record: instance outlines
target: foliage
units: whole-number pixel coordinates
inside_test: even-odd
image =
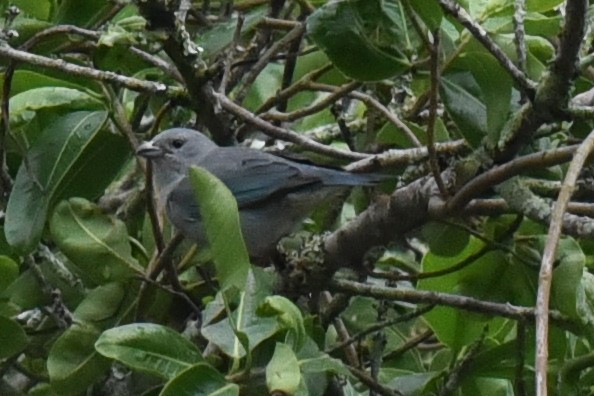
[[[213,1],[1,0],[0,7],[5,16],[0,33],[0,70],[3,85],[0,139],[0,208],[4,214],[0,236],[0,394],[46,395],[110,394],[185,395],[367,395],[524,395],[536,393],[536,345],[547,348],[548,390],[565,395],[588,394],[594,386],[590,345],[594,340],[593,221],[592,166],[585,164],[574,186],[567,165],[579,151],[589,155],[594,101],[592,34],[581,28],[591,11],[586,0],[532,0],[326,0]],[[192,168],[190,176],[211,247],[209,252],[175,236],[146,177],[151,170],[133,154],[139,142],[173,126],[189,126],[209,133],[218,144],[284,147],[284,155],[356,171],[379,172],[392,176],[378,188],[356,188],[344,201],[315,211],[296,235],[281,241],[275,265],[265,268],[251,264],[240,234],[236,202],[225,186],[202,168]],[[549,308],[548,341],[535,334],[535,312]],[[558,246],[550,275],[538,276],[552,246]],[[564,190],[574,193],[563,217],[555,218],[553,208],[564,208]],[[563,227],[564,235],[558,240],[547,234],[549,225]],[[536,297],[550,286],[550,302]]]

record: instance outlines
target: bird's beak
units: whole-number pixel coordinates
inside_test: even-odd
[[[148,141],[143,143],[137,148],[136,153],[138,155],[149,159],[161,157],[164,155],[163,150],[157,146],[154,145],[152,141]]]

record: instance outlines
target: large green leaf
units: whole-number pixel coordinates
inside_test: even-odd
[[[18,7],[22,12],[40,20],[47,20],[50,14],[52,2],[49,0],[11,0],[10,3]]]
[[[78,171],[73,167],[85,152],[85,148],[102,129],[107,117],[107,113],[103,111],[90,112],[82,111],[67,114],[48,126],[44,132],[29,150],[18,171],[13,189],[7,206],[5,228],[6,238],[9,244],[22,253],[29,253],[39,242],[50,206],[55,196],[56,191],[61,187],[66,177],[71,173]]]
[[[493,142],[497,142],[500,132],[508,118],[512,93],[513,81],[509,75],[490,54],[483,52],[468,52],[461,56],[453,64],[471,72],[476,82],[480,86],[482,93],[482,97],[486,108],[487,128],[488,135]]]
[[[50,109],[65,108],[73,110],[100,110],[103,106],[101,101],[85,92],[77,89],[67,87],[55,86],[44,86],[42,87],[30,89],[15,95],[10,99],[10,120],[13,127],[17,126],[32,119],[36,111],[43,109]]]
[[[27,336],[23,328],[15,321],[9,318],[0,315],[0,359],[4,359],[10,357],[23,350],[27,346],[28,342]]]
[[[418,289],[459,294],[486,300],[495,301],[505,300],[509,289],[513,285],[508,272],[509,265],[504,254],[498,251],[492,251],[479,257],[467,266],[449,274],[420,280],[418,284]],[[486,325],[490,334],[496,334],[505,323],[504,319],[481,315],[449,307],[436,307],[424,316],[440,341],[456,351],[474,342],[483,332]],[[471,236],[469,243],[457,255],[445,256],[439,253],[430,252],[423,258],[423,272],[428,272],[444,270],[458,264],[481,249],[485,244]]]
[[[441,24],[443,17],[443,12],[439,4],[436,0],[413,0],[410,4],[414,10],[419,16],[431,31],[439,28]]]
[[[446,110],[458,127],[461,134],[468,143],[473,147],[478,147],[483,138],[488,134],[486,106],[478,96],[472,85],[477,83],[462,75],[444,76],[441,81],[441,85],[440,94],[443,100]]]
[[[171,329],[162,325],[147,323],[136,323],[110,329],[101,334],[95,345],[96,350],[103,355],[116,360],[134,369],[169,379],[173,379],[183,371],[198,363],[203,362],[203,358],[195,345],[178,333]]]
[[[103,284],[115,281],[122,281],[135,274],[142,274],[143,270],[132,256],[126,227],[123,222],[115,218],[103,214],[97,205],[81,198],[72,198],[58,204],[50,220],[50,230],[53,240],[64,254],[71,260],[78,270],[78,275],[89,283],[94,284]]]
[[[213,324],[205,319],[204,326],[201,330],[203,336],[218,347],[229,356],[236,358],[243,358],[261,343],[276,334],[281,328],[276,318],[264,317],[258,314],[260,305],[272,292],[270,281],[262,270],[255,268],[249,272],[245,290],[240,295],[239,307],[233,312],[232,320],[225,318]],[[220,311],[220,296],[210,304],[205,311],[213,313],[204,316],[208,318],[214,318],[214,312]],[[248,352],[244,342],[238,338],[238,334],[247,336]]]
[[[57,78],[44,74],[35,71],[19,69],[14,72],[13,78],[11,84],[11,97],[12,97],[30,90],[45,87],[64,87],[80,91],[85,88],[69,81]],[[10,106],[11,115],[14,110],[12,107],[18,103],[12,102]],[[29,106],[26,102],[21,104],[21,108]],[[86,99],[89,105],[94,106],[91,100]],[[63,99],[66,104],[72,104],[72,103]],[[69,92],[63,92],[68,96]],[[18,113],[24,113],[21,109]],[[28,110],[35,110],[33,107]],[[30,98],[34,100],[39,98]],[[37,100],[38,106],[40,101]],[[14,122],[12,118],[10,122]]]
[[[406,25],[402,20],[401,15],[400,4],[393,1],[367,0],[341,0],[330,2],[316,10],[307,20],[307,30],[312,39],[328,56],[339,70],[351,78],[362,81],[376,81],[395,76],[407,70],[410,66],[408,61],[401,52],[408,34]]]
[[[8,256],[0,255],[0,294],[11,284],[16,280],[19,274],[19,265]]]
[[[113,282],[99,286],[89,292],[85,298],[77,307],[73,314],[76,319],[80,321],[93,322],[98,322],[113,317],[120,307],[125,294],[124,284]]]
[[[113,5],[103,0],[62,0],[59,4],[53,20],[57,24],[71,24],[86,27],[92,26],[99,21],[113,9]]]
[[[57,394],[70,395],[79,394],[95,382],[104,376],[110,365],[110,361],[97,353],[94,348],[94,344],[100,334],[98,329],[89,325],[76,324],[69,328],[56,340],[51,349],[47,361],[47,367],[53,389]]]
[[[299,351],[305,341],[306,334],[302,314],[298,307],[288,299],[282,296],[275,295],[267,297],[258,309],[258,314],[265,316],[277,316],[280,326],[288,330],[286,341],[293,347],[295,351]]]
[[[206,363],[199,363],[183,371],[177,376],[167,383],[159,395],[162,396],[239,396],[239,386],[235,384],[228,382],[222,374]]]
[[[192,167],[189,174],[190,179],[206,232],[221,287],[225,289],[233,286],[241,290],[245,288],[245,283],[250,266],[248,254],[241,233],[237,204],[230,190],[217,178],[204,168]]]
[[[272,358],[266,367],[266,383],[270,393],[279,392],[283,394],[294,394],[297,390],[302,379],[299,364],[297,358],[290,346],[282,343],[277,343]]]

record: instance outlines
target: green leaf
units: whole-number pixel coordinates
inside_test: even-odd
[[[512,283],[510,279],[513,273],[507,272],[511,267],[501,251],[490,251],[479,257],[464,267],[446,275],[424,279],[418,282],[418,289],[458,294],[490,301],[508,301],[509,291],[508,285]],[[436,307],[424,316],[440,341],[455,351],[459,351],[463,347],[476,341],[487,326],[489,335],[497,334],[505,323],[505,319],[472,313],[458,309],[447,307]],[[462,262],[470,256],[476,253],[484,246],[483,242],[471,236],[470,241],[463,250],[454,256],[445,256],[431,251],[424,256],[423,263],[423,272],[430,272],[444,270]]]
[[[458,61],[454,63],[463,69],[471,72],[475,80],[480,87],[482,92],[482,97],[486,108],[487,128],[487,132],[492,142],[497,142],[499,137],[500,132],[506,122],[509,113],[512,93],[513,81],[507,72],[503,70],[499,64],[491,55],[484,52],[468,52],[458,58]]]
[[[211,342],[219,347],[224,353],[234,358],[243,358],[261,343],[276,334],[280,329],[277,320],[269,317],[263,317],[257,314],[258,308],[267,296],[272,293],[271,281],[262,270],[255,268],[249,272],[245,291],[241,292],[239,306],[233,313],[232,321],[227,318],[213,324],[205,320],[205,325],[201,330],[202,335]],[[207,306],[206,312],[215,312],[220,311],[220,292],[216,300]],[[237,334],[247,336],[248,352],[244,346],[246,340],[237,338]]]
[[[443,17],[443,13],[441,8],[438,2],[434,0],[411,0],[411,5],[414,10],[419,16],[431,31],[439,28],[441,24]]]
[[[13,79],[11,85],[11,97],[13,97],[24,92],[43,87],[64,87],[73,89],[83,93],[83,87],[69,81],[53,77],[33,71],[19,69],[14,72]],[[12,102],[10,110],[12,115],[12,111],[17,111],[11,107],[16,103]],[[67,105],[74,105],[76,104],[65,101]],[[21,105],[27,107],[28,105],[26,101]],[[30,98],[38,100],[38,103],[42,101],[37,98]],[[23,109],[19,112],[23,113]],[[14,122],[12,118],[10,122]],[[50,106],[51,109],[54,106]],[[33,108],[28,110],[34,110]]]
[[[453,79],[452,76],[444,76],[441,81],[441,86],[440,93],[447,111],[452,119],[456,124],[465,140],[473,147],[478,147],[488,131],[486,106],[476,95],[471,89],[473,83],[464,78],[460,79]]]
[[[28,345],[28,338],[23,328],[15,321],[9,318],[0,315],[0,359],[9,358],[23,350]]]
[[[270,393],[278,392],[291,395],[297,391],[301,379],[301,375],[298,360],[290,346],[282,343],[276,343],[275,350],[271,360],[266,367],[266,383]]]
[[[330,2],[321,7],[307,18],[307,31],[312,39],[328,56],[339,70],[351,78],[362,81],[376,81],[399,75],[409,68],[409,62],[400,50],[407,44],[403,41],[408,34],[406,26],[402,21],[398,5],[392,1],[369,0],[365,1],[348,0]]]
[[[210,396],[239,396],[239,385],[226,381],[224,376],[212,367],[205,363],[198,363],[182,372],[166,384],[159,396]]]
[[[331,373],[346,376],[351,376],[350,371],[346,368],[344,363],[341,360],[333,358],[325,354],[324,354],[311,358],[300,358],[299,363],[301,370],[304,374],[311,373]]]
[[[282,327],[288,329],[287,338],[287,342],[292,345],[295,351],[299,351],[304,344],[306,336],[305,329],[301,312],[295,304],[283,296],[276,295],[267,297],[258,309],[258,314],[265,316],[277,316],[277,317]]]
[[[50,220],[50,232],[54,241],[65,255],[73,262],[82,278],[94,284],[103,284],[115,281],[122,281],[136,274],[142,274],[143,270],[132,256],[126,227],[123,222],[115,218],[102,214],[98,206],[81,198],[72,198],[58,204]]]
[[[159,395],[166,396],[239,396],[239,386],[225,380],[225,377],[211,366],[205,363],[199,363],[183,371],[177,376],[167,383]]]
[[[51,7],[51,2],[48,0],[11,0],[10,3],[18,7],[22,12],[40,20],[46,20],[49,18]]]
[[[424,225],[422,229],[422,233],[424,237],[428,242],[430,250],[433,254],[449,257],[458,255],[468,245],[470,236],[469,233],[460,227],[442,223],[435,222],[431,222]]]
[[[56,108],[75,110],[98,110],[104,108],[101,101],[85,92],[75,89],[66,87],[46,86],[44,87],[34,88],[15,95],[10,99],[10,115],[11,127],[16,127],[31,120],[37,111],[44,109],[58,109]]]
[[[118,310],[125,294],[125,290],[123,284],[117,282],[114,282],[99,286],[89,292],[85,298],[77,307],[73,314],[76,319],[80,321],[95,322],[101,321],[112,317]]]
[[[582,281],[586,259],[579,244],[572,237],[564,237],[559,242],[556,258],[556,265],[553,274],[553,280],[551,292],[551,305],[558,309],[564,314],[577,321],[584,321],[586,310],[584,297],[585,293]]]
[[[528,11],[537,12],[542,12],[549,11],[561,4],[564,0],[527,0],[526,7]]]
[[[162,325],[146,323],[136,323],[110,329],[101,334],[95,345],[96,350],[103,355],[116,360],[134,369],[168,379],[172,379],[195,364],[204,361],[195,345],[178,333],[171,329]]]
[[[100,332],[94,326],[75,324],[65,331],[56,341],[49,352],[47,367],[53,389],[59,394],[70,395],[78,394],[82,392],[95,382],[104,376],[110,365],[109,360],[98,354],[94,348],[94,344]]]
[[[84,27],[89,27],[102,20],[108,13],[112,11],[113,7],[110,3],[103,0],[64,0],[59,2],[59,6],[53,20],[57,24],[71,24]]]
[[[237,204],[231,192],[221,181],[204,168],[192,167],[188,173],[203,222],[217,272],[218,277],[222,290],[233,286],[241,290],[245,289],[245,283],[250,266],[248,254],[241,233]]]
[[[103,111],[95,112],[78,112],[70,113],[60,118],[48,127],[29,150],[18,171],[6,211],[5,233],[8,243],[24,255],[36,247],[40,239],[49,209],[57,191],[62,186],[65,179],[70,173],[78,171],[73,167],[85,152],[85,147],[101,130],[107,118],[107,113]]]
[[[19,265],[8,256],[0,255],[0,294],[19,277]]]

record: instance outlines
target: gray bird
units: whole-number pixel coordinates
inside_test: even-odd
[[[205,238],[198,209],[187,175],[190,165],[203,167],[216,176],[226,185],[236,198],[239,210],[242,233],[252,260],[264,261],[275,252],[277,241],[294,231],[297,225],[321,203],[344,192],[349,186],[364,185],[374,185],[385,179],[386,175],[368,174],[356,174],[294,162],[274,155],[253,149],[237,147],[219,147],[200,132],[184,128],[172,128],[161,133],[152,140],[138,146],[137,154],[151,160],[153,164],[154,180],[161,204],[165,205],[168,217],[173,225],[186,237],[199,243],[205,243]]]

